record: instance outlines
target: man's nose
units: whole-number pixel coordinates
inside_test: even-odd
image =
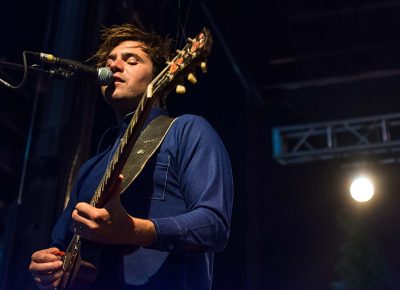
[[[118,71],[122,72],[124,68],[123,63],[124,62],[120,59],[118,58],[114,60],[113,60],[109,67],[112,72],[116,72]]]

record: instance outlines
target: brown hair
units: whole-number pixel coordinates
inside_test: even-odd
[[[135,25],[126,23],[128,24],[115,25],[102,29],[100,37],[101,43],[97,51],[93,57],[98,67],[104,66],[109,53],[122,42],[130,40],[133,41],[137,41],[143,44],[142,50],[149,56],[153,64],[153,76],[157,75],[164,67],[171,56],[172,39],[167,38],[163,38],[156,34],[148,32],[138,29]]]

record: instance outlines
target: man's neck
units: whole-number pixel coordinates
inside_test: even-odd
[[[137,107],[137,105],[131,110],[127,110],[119,109],[115,107],[114,108],[114,109],[116,116],[118,124],[121,125],[124,121],[126,116],[131,113],[135,111]],[[160,103],[158,99],[154,101],[153,108],[160,107]]]
[[[118,125],[122,125],[123,122],[125,118],[129,113],[133,112],[134,111],[128,112],[130,111],[122,112],[121,111],[114,108],[114,110],[115,112]]]

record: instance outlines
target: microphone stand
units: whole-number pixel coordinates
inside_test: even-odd
[[[46,74],[53,78],[58,79],[66,79],[74,75],[74,73],[61,68],[55,68],[47,69],[43,68],[36,64],[32,64],[34,65],[27,66],[28,70],[33,72],[37,72]],[[12,69],[13,70],[24,71],[24,65],[0,60],[0,68]],[[0,81],[1,83],[1,78]]]

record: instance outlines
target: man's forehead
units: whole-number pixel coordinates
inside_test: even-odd
[[[143,49],[144,47],[143,43],[136,41],[124,41],[120,43],[111,50],[110,54],[113,54],[120,50],[127,50],[140,51],[144,53]]]

